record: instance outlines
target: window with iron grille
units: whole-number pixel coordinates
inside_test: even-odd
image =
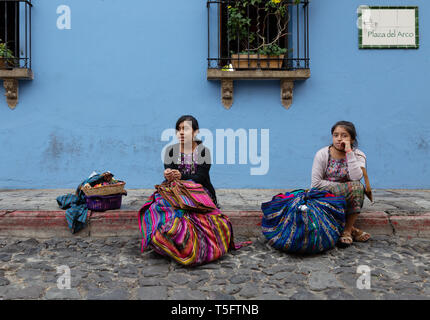
[[[310,78],[309,33],[309,0],[207,0],[208,39],[207,80],[221,80],[221,88],[222,102],[225,108],[229,109],[233,102],[233,81],[258,79],[271,80],[280,80],[281,88],[281,101],[283,106],[288,109],[292,103],[294,81]]]
[[[0,69],[26,68],[31,70],[31,6],[32,8],[31,0],[0,0]]]
[[[289,70],[309,68],[309,27],[308,23],[309,11],[309,1],[266,0],[209,0],[207,4],[208,10],[208,68],[236,70]]]
[[[31,0],[0,0],[0,77],[3,81],[3,85],[5,89],[5,95],[8,106],[12,109],[16,107],[18,100],[18,94],[19,80],[33,80],[33,73],[31,69]]]

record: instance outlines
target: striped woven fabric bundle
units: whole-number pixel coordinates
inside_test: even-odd
[[[187,189],[181,191],[186,191],[181,196],[182,200],[188,205],[192,207],[196,207],[196,202],[208,208],[215,209],[216,207],[212,199],[204,188],[201,184],[194,183],[193,181],[181,181],[181,184]]]
[[[269,244],[275,248],[288,252],[315,253],[334,248],[342,232],[345,225],[345,199],[342,197],[337,197],[326,191],[316,189],[312,189],[308,191],[300,190],[275,196],[270,202],[263,203],[261,206],[263,212],[262,227],[262,232],[269,241]]]
[[[171,206],[177,209],[184,209],[202,213],[210,212],[217,207],[216,206],[211,197],[201,184],[197,184],[191,180],[184,181],[176,180],[169,183],[165,183],[155,186],[156,189],[161,196],[168,201]]]
[[[234,244],[231,224],[228,218],[217,209],[207,213],[195,213],[188,210],[174,209],[157,191],[152,195],[139,211],[139,227],[142,234],[142,252],[149,246],[153,248],[157,253],[170,257],[179,263],[183,265],[191,266],[204,264],[216,260],[232,249],[237,249],[241,247]]]
[[[170,206],[177,208],[181,208],[176,195],[171,187],[167,185],[158,185],[156,186],[155,186],[160,196],[165,199]],[[152,202],[151,198],[147,201]],[[143,205],[145,206],[148,202]]]

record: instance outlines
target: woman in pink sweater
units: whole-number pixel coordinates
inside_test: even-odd
[[[339,240],[340,246],[347,246],[351,245],[353,241],[364,242],[370,238],[369,234],[354,227],[354,224],[363,205],[364,197],[364,188],[360,181],[363,176],[362,167],[366,168],[366,157],[364,153],[357,148],[357,143],[355,126],[351,122],[343,121],[339,121],[332,127],[331,131],[333,140],[332,145],[323,148],[318,151],[314,158],[312,170],[312,181],[311,188],[315,188],[327,190],[337,196],[344,196],[346,200],[346,224],[342,235]]]

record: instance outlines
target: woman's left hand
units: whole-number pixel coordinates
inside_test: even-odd
[[[182,175],[181,174],[178,170],[173,170],[174,179],[180,180]]]

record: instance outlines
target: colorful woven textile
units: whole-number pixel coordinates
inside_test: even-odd
[[[138,215],[139,221],[139,227],[142,234],[142,252],[150,245],[159,254],[170,257],[182,265],[190,266],[203,264],[216,260],[232,249],[237,249],[241,246],[235,246],[233,239],[232,226],[227,216],[223,215],[219,209],[215,209],[208,213],[197,213],[187,210],[173,208],[168,201],[163,198],[158,192],[154,192],[140,210]]]
[[[345,214],[347,215],[353,213],[360,213],[364,200],[364,187],[360,181],[348,181],[350,182],[341,183],[332,186],[328,186],[323,189],[325,189],[336,196],[340,197],[342,196],[345,198],[346,202]]]
[[[281,194],[273,197],[272,201],[264,203],[260,206],[263,212],[262,227],[262,232],[269,241],[269,244],[275,248],[288,252],[317,253],[333,248],[342,232],[345,224],[345,217],[344,213],[345,201],[344,197],[336,197],[328,192],[316,189],[312,189],[308,191],[302,190],[297,190],[291,193]]]
[[[179,204],[182,206],[181,209],[186,209],[198,212],[209,212],[216,208],[216,206],[212,199],[209,195],[204,189],[202,185],[194,182],[190,180],[186,181],[177,180],[172,182],[174,185],[174,191],[176,195],[179,200]]]
[[[168,201],[171,206],[176,209],[184,209],[202,213],[210,212],[217,208],[208,192],[201,184],[196,183],[191,180],[183,181],[185,180],[175,180],[170,182],[166,182],[155,186],[156,189],[161,196]]]

